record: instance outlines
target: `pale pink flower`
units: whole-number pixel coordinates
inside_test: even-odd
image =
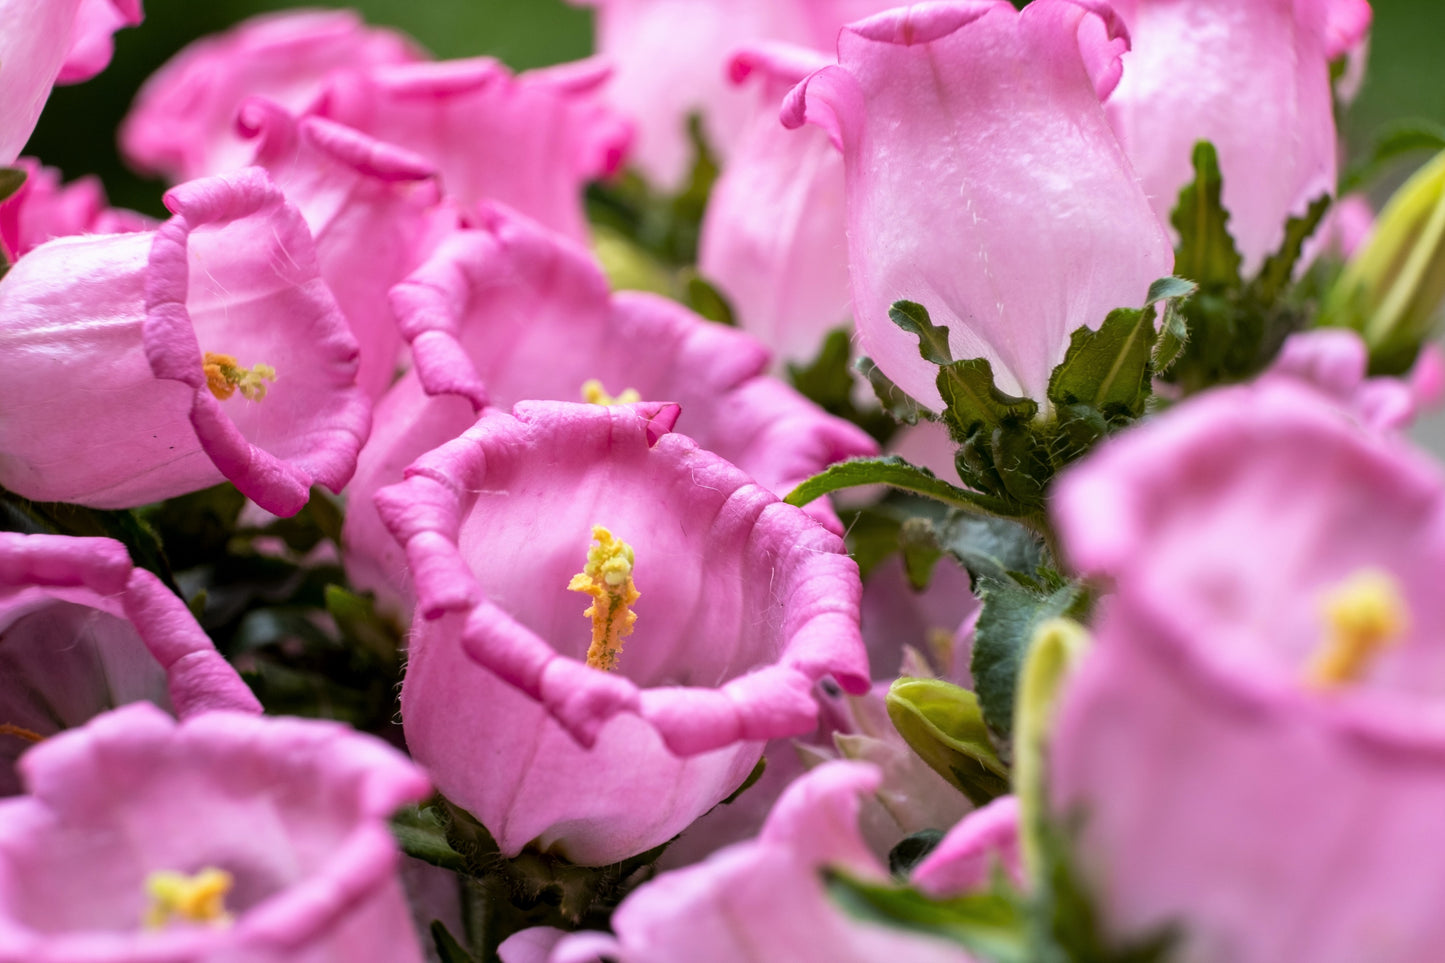
[[[1172,271],[1171,246],[1107,123],[1100,101],[1117,83],[1126,34],[1108,9],[1070,0],[1036,0],[1019,13],[1006,0],[960,0],[907,6],[851,25],[839,37],[839,63],[812,74],[794,89],[782,110],[785,125],[819,124],[844,151],[852,289],[861,350],[904,390],[935,410],[943,405],[935,383],[938,369],[919,355],[917,341],[888,320],[889,305],[910,299],[927,307],[935,324],[946,326],[955,359],[986,358],[1002,391],[1042,399],[1051,370],[1062,360],[1074,329],[1099,326],[1114,308],[1142,306],[1152,281]]]
[[[1423,348],[1411,371],[1403,377],[1368,376],[1369,350],[1360,334],[1353,330],[1341,328],[1321,328],[1294,334],[1287,339],[1265,376],[1288,378],[1310,386],[1351,414],[1362,424],[1380,431],[1404,430],[1425,414],[1439,407],[1445,398],[1445,354],[1439,345],[1427,344]]]

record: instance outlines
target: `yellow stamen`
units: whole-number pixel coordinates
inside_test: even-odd
[[[1328,636],[1306,666],[1306,682],[1317,688],[1330,689],[1361,680],[1383,649],[1398,642],[1407,628],[1408,609],[1394,579],[1378,569],[1367,569],[1355,573],[1326,594],[1323,605]]]
[[[639,403],[641,399],[639,392],[632,388],[625,389],[615,397],[608,394],[600,380],[590,379],[582,385],[582,397],[586,403],[608,406]]]
[[[44,740],[45,737],[31,730],[8,723],[0,723],[0,736],[12,736],[33,743],[38,743]]]
[[[244,369],[233,355],[205,352],[203,360],[203,368],[209,389],[214,396],[221,400],[229,399],[238,388],[245,399],[258,402],[266,396],[267,390],[266,382],[275,382],[277,378],[275,369],[270,365],[259,363]]]
[[[594,525],[591,536],[597,543],[590,547],[583,572],[572,577],[568,590],[583,592],[593,597],[593,604],[582,614],[592,620],[592,637],[586,658],[587,666],[608,671],[616,669],[622,645],[622,639],[631,634],[638,615],[630,609],[640,596],[633,581],[634,551],[628,544],[617,538],[605,527]]]
[[[150,929],[159,929],[175,922],[228,925],[233,919],[225,910],[224,899],[235,883],[231,873],[209,866],[192,875],[173,871],[155,871],[146,878],[145,885],[151,903],[144,916],[144,925]]]

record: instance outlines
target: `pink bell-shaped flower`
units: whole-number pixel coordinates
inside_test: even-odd
[[[1445,559],[1445,482],[1436,466],[1395,439],[1371,433],[1310,389],[1275,380],[1202,395],[1108,444],[1059,482],[1054,505],[1066,552],[1084,573],[1112,578],[1116,593],[1102,614],[1096,644],[1061,696],[1046,774],[1056,816],[1077,821],[1076,860],[1110,938],[1127,941],[1172,926],[1180,959],[1207,963],[1280,961],[1420,963],[1436,958],[1445,929],[1431,894],[1445,885],[1445,848],[1439,830],[1445,785],[1445,617],[1437,580]]]
[[[485,200],[496,200],[580,242],[589,236],[581,199],[585,183],[616,172],[631,140],[631,126],[603,105],[596,92],[609,78],[612,68],[600,60],[583,61],[515,75],[491,57],[390,66],[334,73],[316,109],[319,114],[419,154],[437,166],[446,192],[467,212]]]
[[[515,416],[491,409],[465,434],[415,462],[404,482],[375,496],[384,520],[405,548],[418,595],[401,707],[408,747],[446,796],[478,817],[508,857],[531,845],[588,866],[615,862],[665,842],[736,789],[756,763],[766,740],[809,731],[816,723],[813,683],[831,673],[848,692],[867,690],[866,657],[857,626],[858,574],[840,539],[751,481],[740,470],[669,430],[678,413],[674,405],[605,406],[533,401],[517,405]]]
[[[22,256],[0,283],[0,484],[28,498],[128,508],[206,487],[228,479],[269,512],[291,515],[306,503],[312,483],[339,490],[350,476],[369,425],[369,404],[355,384],[358,347],[320,273],[307,225],[264,174],[255,168],[174,188],[165,197],[174,215],[153,232],[59,238]]]
[[[1042,400],[1052,368],[1063,360],[1073,330],[1101,325],[1112,309],[1142,306],[1152,281],[1171,272],[1173,251],[1107,121],[1100,103],[1118,80],[1125,35],[1107,8],[1077,0],[1037,0],[1018,12],[1005,0],[960,0],[903,7],[848,26],[839,37],[839,62],[801,81],[783,107],[783,121],[790,128],[816,122],[844,153],[853,302],[861,349],[893,382],[929,407],[942,408],[934,365],[920,357],[917,341],[889,321],[888,307],[899,299],[926,306],[935,324],[946,326],[955,359],[987,358],[1002,391]]]
[[[124,233],[154,229],[156,225],[151,219],[135,212],[108,207],[104,190],[98,178],[89,175],[62,186],[60,172],[28,157],[19,159],[15,165],[27,173],[26,181],[15,194],[0,202],[0,252],[11,262],[45,241],[70,235]]]
[[[837,149],[820,129],[789,133],[778,121],[778,107],[786,93],[809,73],[830,63],[831,58],[806,48],[776,45],[749,48],[733,58],[730,75],[735,84],[747,84],[754,99],[753,113],[710,197],[703,222],[698,255],[698,270],[729,298],[741,326],[773,350],[777,366],[786,362],[807,363],[817,355],[828,332],[853,322],[849,294],[843,160]]]
[[[153,963],[215,963],[244,960],[271,963],[352,963],[364,960],[419,963],[424,959],[396,873],[398,853],[387,822],[394,809],[427,796],[430,786],[418,768],[385,744],[335,723],[212,712],[178,723],[150,705],[138,704],[116,710],[33,748],[19,763],[28,794],[0,802],[0,959],[7,963]]]
[[[249,97],[262,97],[295,114],[307,110],[320,92],[325,78],[336,69],[355,69],[420,60],[424,53],[409,39],[393,31],[365,26],[355,12],[347,10],[309,10],[267,14],[252,18],[223,33],[198,40],[176,55],[147,80],[120,129],[122,154],[137,168],[178,182],[234,170],[250,163],[254,148],[237,128],[237,111]]]
[[[93,77],[108,65],[112,50],[111,34],[118,28],[140,24],[143,16],[140,0],[0,0],[0,167],[14,162],[28,139],[55,83],[76,83]]]
[[[1335,193],[1337,150],[1329,64],[1362,41],[1371,21],[1368,0],[1115,0],[1110,4],[1128,27],[1133,47],[1123,55],[1123,77],[1107,106],[1108,116],[1137,171],[1156,213],[1166,223],[1182,189],[1194,179],[1191,159],[1195,143],[1207,140],[1216,148],[1223,180],[1222,201],[1230,216],[1229,229],[1243,258],[1242,273],[1249,278],[1283,244],[1287,219],[1304,214],[1315,199]]]
[[[217,651],[181,601],[146,570],[134,567],[122,544],[108,539],[0,533],[0,788],[0,795],[13,795],[19,788],[12,761],[28,746],[120,704],[141,700],[153,702],[183,718],[216,708],[256,713],[262,710],[247,686]]]

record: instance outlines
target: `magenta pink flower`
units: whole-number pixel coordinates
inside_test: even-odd
[[[181,51],[150,78],[142,88],[120,131],[121,150],[133,165],[177,182],[233,170],[250,162],[254,149],[236,129],[237,111],[245,100],[254,96],[273,101],[292,113],[303,112],[320,92],[324,80],[332,71],[419,60],[424,54],[412,41],[390,30],[366,27],[355,12],[346,10],[310,10],[261,15],[248,20],[226,32],[199,40]]]
[[[669,429],[677,415],[676,405],[604,406],[534,402],[517,405],[515,417],[493,410],[463,435],[414,463],[405,482],[376,495],[383,518],[405,548],[419,597],[401,703],[408,746],[445,795],[477,816],[509,857],[529,844],[586,865],[611,863],[665,842],[737,788],[755,764],[766,740],[810,731],[817,722],[811,687],[826,673],[854,693],[867,688],[866,656],[857,630],[858,574],[837,537],[752,482],[737,469]]]
[[[816,122],[844,149],[853,301],[861,348],[901,388],[931,407],[941,407],[934,366],[919,356],[917,342],[890,322],[887,307],[902,298],[924,304],[936,324],[948,326],[954,358],[987,358],[1002,391],[1042,399],[1052,368],[1062,360],[1073,329],[1099,326],[1112,309],[1142,305],[1151,282],[1172,270],[1171,247],[1110,129],[1099,101],[1116,83],[1126,35],[1107,9],[1069,0],[1037,0],[1019,13],[1005,0],[961,0],[904,7],[848,26],[839,37],[839,63],[810,75],[790,94],[782,115],[789,127]]]
[[[474,419],[456,397],[466,398],[477,411],[488,403],[506,407],[524,399],[583,400],[592,381],[600,402],[633,390],[642,400],[681,404],[680,430],[781,496],[835,460],[877,452],[873,439],[852,425],[824,413],[784,384],[761,374],[768,364],[768,351],[746,334],[705,321],[671,300],[639,292],[611,292],[600,268],[584,250],[524,219],[489,207],[483,229],[457,232],[442,242],[424,265],[391,292],[391,304],[413,353],[415,371],[398,383],[377,410],[377,432],[360,459],[345,530],[349,569],[365,584],[384,596],[407,591],[396,576],[405,573],[391,539],[368,504],[371,492],[401,479],[401,470],[419,455],[462,431]],[[825,500],[811,511],[840,530]]]
[[[1362,40],[1371,20],[1367,0],[1115,0],[1113,5],[1133,36],[1132,49],[1124,55],[1123,78],[1108,104],[1109,117],[1141,177],[1155,211],[1167,222],[1181,189],[1195,178],[1190,160],[1196,142],[1207,139],[1216,147],[1223,176],[1223,203],[1230,215],[1229,229],[1243,258],[1244,276],[1253,276],[1265,259],[1283,244],[1286,220],[1305,213],[1312,200],[1335,191],[1337,152],[1329,64]],[[1262,141],[1276,146],[1261,152]]]
[[[726,65],[734,48],[761,41],[780,41],[831,51],[842,24],[887,8],[891,0],[610,0],[568,0],[577,5],[596,7],[597,50],[617,64],[617,76],[606,92],[607,100],[638,124],[638,150],[633,159],[647,177],[668,191],[680,187],[692,158],[687,133],[687,117],[700,113],[708,144],[728,161],[750,113],[746,102],[728,89]]]
[[[81,723],[114,706],[138,700],[151,701],[185,718],[206,710],[225,709],[260,713],[260,706],[231,666],[219,655],[183,603],[147,571],[134,567],[122,544],[108,539],[0,533],[0,786],[0,796],[19,791],[12,760],[34,742]]]
[[[428,795],[427,779],[396,750],[338,724],[212,711],[178,724],[150,705],[124,707],[44,742],[19,762],[29,794],[0,802],[0,959],[28,963],[152,963],[209,963],[244,959],[274,963],[334,963],[369,960],[421,963],[423,958],[396,875],[398,854],[386,821],[394,809]]]
[[[150,230],[156,226],[152,220],[138,213],[108,206],[104,190],[98,178],[87,176],[62,186],[60,172],[31,158],[21,158],[15,165],[27,173],[26,181],[16,193],[0,203],[0,250],[10,262],[47,240],[79,234],[106,234]]]
[[[317,116],[297,120],[273,102],[254,99],[243,104],[238,113],[238,128],[256,138],[255,164],[266,168],[289,202],[298,207],[315,240],[322,277],[333,291],[354,335],[361,344],[358,383],[370,398],[379,398],[393,382],[401,358],[402,336],[387,302],[387,291],[419,265],[439,236],[455,225],[456,213],[442,208],[437,170],[422,157]]]
[[[1296,333],[1287,339],[1266,376],[1288,378],[1310,386],[1351,414],[1362,424],[1379,431],[1402,430],[1409,427],[1418,417],[1438,407],[1445,398],[1445,354],[1438,345],[1429,344],[1424,347],[1411,372],[1405,377],[1367,377],[1370,351],[1357,331],[1340,328],[1325,328]]]
[[[822,131],[787,132],[778,121],[778,107],[788,90],[809,73],[831,62],[830,58],[809,49],[775,46],[750,48],[732,59],[731,78],[736,85],[751,81],[754,109],[711,195],[701,230],[698,269],[728,297],[742,326],[774,350],[777,364],[812,361],[830,330],[851,325],[842,157]]]
[[[1067,553],[1085,573],[1112,576],[1117,592],[1103,616],[1095,649],[1065,693],[1056,720],[1048,776],[1056,811],[1081,818],[1078,860],[1111,935],[1124,940],[1173,924],[1181,931],[1181,959],[1204,962],[1432,960],[1445,933],[1430,894],[1443,884],[1439,814],[1445,801],[1445,616],[1436,582],[1445,557],[1445,482],[1434,465],[1396,440],[1365,431],[1309,389],[1273,380],[1202,396],[1113,442],[1058,483],[1055,506]]]
[[[111,50],[110,33],[123,26],[140,24],[143,15],[140,0],[0,0],[0,125],[0,166],[14,162],[30,135],[54,84],[80,82],[100,72],[109,62]]]
[[[320,114],[420,154],[437,166],[447,193],[469,211],[484,200],[497,200],[576,240],[589,236],[581,200],[585,183],[617,171],[631,138],[631,126],[601,104],[596,91],[610,76],[610,67],[601,61],[585,61],[514,75],[501,63],[488,57],[465,60],[390,66],[333,74],[317,109]]]
[[[124,508],[203,488],[227,479],[268,511],[291,515],[306,502],[312,483],[338,490],[349,477],[369,424],[369,404],[355,385],[358,347],[318,271],[313,243],[304,221],[260,170],[250,169],[231,175],[192,182],[166,194],[174,216],[153,232],[54,239],[19,259],[0,284],[0,482],[25,497]]]
[[[973,958],[957,945],[935,938],[855,920],[831,900],[824,887],[823,871],[831,868],[874,883],[887,881],[887,872],[864,843],[858,829],[859,798],[877,787],[878,772],[865,764],[832,761],[798,780],[784,793],[757,839],[722,850],[699,865],[664,874],[639,888],[619,905],[612,920],[615,937],[590,932],[562,938],[547,958],[554,963],[592,963],[606,958],[623,963],[668,963],[683,959],[705,963],[754,959],[839,963],[903,959],[916,963],[967,963]],[[543,942],[537,935],[519,934],[517,942]]]

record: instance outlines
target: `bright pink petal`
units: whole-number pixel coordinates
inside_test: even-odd
[[[1290,335],[1265,377],[1284,377],[1309,385],[1357,419],[1362,424],[1379,431],[1396,431],[1406,429],[1422,415],[1439,405],[1439,393],[1434,373],[1439,365],[1438,349],[1429,346],[1416,365],[1416,373],[1404,378],[1367,376],[1369,350],[1357,332],[1345,329],[1317,329]]]
[[[18,191],[0,203],[0,246],[12,261],[46,240],[80,234],[128,233],[153,229],[157,225],[151,219],[135,212],[108,207],[103,187],[95,176],[87,176],[62,186],[58,170],[43,166],[31,158],[21,158],[16,165],[27,172],[27,180]]]
[[[101,72],[109,65],[114,49],[113,34],[123,27],[139,25],[143,19],[141,0],[81,0],[77,11],[71,47],[57,77],[57,84],[70,84],[88,80]]]
[[[787,126],[817,123],[844,148],[853,297],[862,351],[905,390],[930,406],[940,406],[935,367],[919,357],[916,341],[892,324],[886,312],[894,300],[911,299],[927,306],[935,323],[948,326],[955,358],[988,358],[1001,389],[1040,398],[1075,329],[1100,325],[1112,309],[1142,304],[1150,282],[1172,269],[1171,249],[1105,119],[1095,86],[1107,87],[1122,41],[1117,25],[1079,2],[1039,0],[1018,13],[1006,2],[962,0],[901,8],[849,26],[840,37],[839,64],[810,75],[790,94],[782,113]]]

